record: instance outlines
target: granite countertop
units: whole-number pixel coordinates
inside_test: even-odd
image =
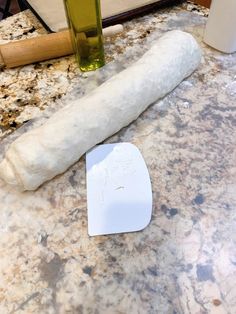
[[[150,225],[142,232],[109,236],[89,237],[87,233],[87,221],[85,171],[84,157],[64,174],[52,180],[34,192],[18,193],[0,181],[0,313],[86,313],[119,314],[123,313],[204,314],[236,313],[236,114],[236,54],[225,55],[206,46],[202,41],[207,11],[189,4],[162,10],[133,20],[124,24],[125,30],[123,34],[107,40],[105,45],[107,60],[111,64],[100,75],[104,79],[111,76],[110,68],[118,63],[125,66],[136,57],[136,51],[142,52],[150,42],[150,38],[158,37],[165,31],[178,28],[191,32],[201,45],[203,52],[202,63],[198,70],[166,97],[153,105],[132,124],[108,140],[108,142],[126,141],[135,144],[142,152],[150,173],[153,191],[153,213]],[[0,73],[0,136],[3,143],[16,134],[15,129],[40,115],[45,109],[56,108],[74,91],[80,96],[84,94],[87,86],[95,74],[82,74],[77,68],[72,56],[9,70],[3,69]],[[0,22],[0,43],[37,35],[46,32],[30,12],[26,11]]]

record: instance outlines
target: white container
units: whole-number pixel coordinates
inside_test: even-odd
[[[232,53],[236,51],[236,0],[213,0],[211,6],[207,23],[204,36],[204,42],[216,49],[226,53]]]

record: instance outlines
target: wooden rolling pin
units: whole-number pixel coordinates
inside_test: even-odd
[[[69,55],[73,53],[73,48],[71,43],[69,30],[65,30],[57,33],[46,34],[41,36],[9,43],[0,45],[0,67],[4,67],[11,68],[19,66],[47,60],[64,56]],[[103,29],[103,36],[106,37],[114,35],[122,32],[124,27],[120,24],[112,26]]]

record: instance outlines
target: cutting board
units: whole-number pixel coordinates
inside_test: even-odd
[[[101,0],[101,6],[103,22],[103,26],[106,26],[122,22],[135,16],[149,12],[154,9],[166,6],[180,1],[182,0],[114,0]],[[26,5],[31,9],[49,31],[57,32],[63,30],[67,28],[66,16],[65,16],[63,0],[25,0]]]

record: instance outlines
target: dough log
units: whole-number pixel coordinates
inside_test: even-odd
[[[188,76],[198,67],[201,57],[201,51],[196,41],[190,34],[180,31],[171,31],[162,36],[143,57],[127,69],[114,76],[85,97],[70,103],[53,115],[45,124],[22,135],[10,145],[0,166],[0,177],[8,183],[24,190],[34,190],[47,181],[64,172],[82,156],[88,150],[133,121],[151,104],[164,96],[176,87],[182,80]]]

